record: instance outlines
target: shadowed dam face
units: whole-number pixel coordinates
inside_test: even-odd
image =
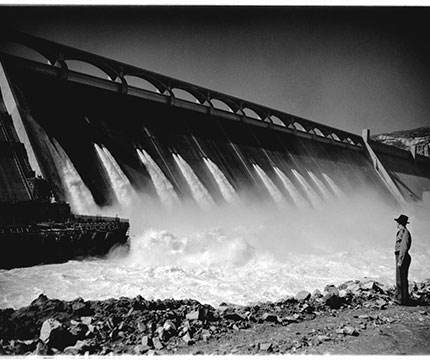
[[[50,297],[96,299],[140,294],[147,298],[193,298],[216,305],[223,301],[242,303],[278,299],[304,289],[310,290],[327,284],[369,276],[391,283],[395,228],[393,218],[401,211],[407,211],[416,220],[411,226],[414,234],[412,278],[419,279],[428,276],[429,266],[426,257],[430,255],[424,240],[427,227],[423,211],[395,208],[390,196],[361,150],[306,138],[287,133],[211,116],[51,78],[43,78],[44,91],[40,91],[41,75],[16,73],[12,71],[10,75],[16,89],[30,141],[44,177],[52,183],[57,199],[68,201],[75,213],[117,215],[130,218],[131,250],[115,249],[106,260],[98,259],[0,272],[3,294],[0,307],[26,305],[42,291]]]

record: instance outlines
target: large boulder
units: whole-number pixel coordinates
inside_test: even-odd
[[[322,299],[324,304],[332,309],[339,309],[341,306],[343,301],[342,300],[339,296],[333,293],[329,293],[325,295],[324,295]]]
[[[57,349],[61,351],[66,347],[76,344],[76,338],[56,319],[51,318],[44,321],[41,328],[39,338],[41,341],[49,347]]]

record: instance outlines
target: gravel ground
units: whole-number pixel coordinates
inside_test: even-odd
[[[316,290],[312,295],[305,291],[277,302],[260,303],[241,306],[225,303],[216,308],[191,300],[178,300],[170,299],[150,301],[141,297],[112,299],[101,301],[86,301],[80,298],[68,302],[54,299],[41,295],[28,306],[17,310],[0,309],[0,355],[85,355],[131,354],[135,355],[210,354],[218,355],[231,354],[241,355],[254,354],[310,354],[363,355],[430,354],[430,281],[410,284],[412,302],[408,306],[396,305],[393,300],[395,290],[372,280],[347,282],[337,287],[328,284],[322,293]]]

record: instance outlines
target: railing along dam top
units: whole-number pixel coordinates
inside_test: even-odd
[[[56,76],[61,79],[99,87],[118,92],[125,95],[135,96],[175,106],[243,122],[291,133],[300,136],[338,145],[356,148],[362,148],[362,140],[360,136],[290,114],[186,82],[134,66],[51,41],[9,29],[0,29],[0,43],[8,43],[17,44],[34,50],[47,60],[47,64],[11,55],[0,50],[1,61],[11,62],[15,66],[22,66]],[[94,66],[106,74],[108,78],[102,78],[70,70],[67,61],[79,61]],[[155,88],[153,92],[130,85],[127,81],[128,76],[139,78],[149,83]],[[183,91],[189,94],[194,98],[195,102],[178,98],[175,94],[175,90]],[[216,106],[217,101],[223,103],[229,110],[225,110]]]

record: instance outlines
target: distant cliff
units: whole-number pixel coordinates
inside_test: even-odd
[[[430,127],[420,127],[415,129],[398,131],[390,133],[386,133],[375,135],[371,137],[374,140],[406,150],[410,150],[412,146],[430,146]]]

